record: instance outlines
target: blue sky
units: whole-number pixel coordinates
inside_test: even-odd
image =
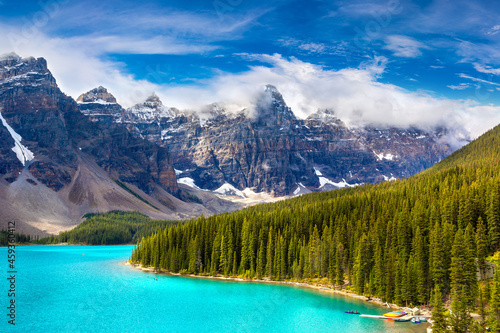
[[[475,136],[499,123],[500,89],[500,1],[430,0],[419,1],[397,0],[371,1],[290,1],[280,0],[260,1],[238,0],[192,1],[69,1],[65,0],[39,1],[12,1],[2,0],[0,7],[0,53],[15,51],[22,56],[45,57],[62,90],[74,97],[98,85],[104,85],[126,106],[144,99],[153,91],[157,91],[167,105],[197,109],[210,102],[225,102],[229,108],[248,107],[258,90],[267,83],[275,84],[298,116],[304,117],[320,108],[331,108],[353,125],[360,123],[384,123],[391,126],[426,126],[441,125],[460,127]]]

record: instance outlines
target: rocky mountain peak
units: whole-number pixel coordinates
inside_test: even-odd
[[[22,60],[22,58],[14,52],[9,52],[11,53],[7,53],[0,55],[0,63],[3,63],[9,61],[13,61],[18,62]]]
[[[157,109],[157,110],[163,107],[163,104],[158,96],[153,92],[151,96],[148,97],[142,105],[153,109]]]
[[[276,87],[270,84],[267,84],[265,90],[265,91],[272,99],[272,100],[286,105],[284,99],[282,95]]]
[[[307,117],[306,121],[317,122],[332,125],[345,126],[345,124],[336,116],[334,111],[326,109],[327,110],[319,110],[315,113],[314,113]]]
[[[78,103],[99,103],[104,104],[109,103],[116,104],[117,102],[114,96],[108,92],[106,88],[100,86],[91,90],[86,93],[80,95],[77,100]]]
[[[264,93],[260,97],[256,104],[257,116],[258,114],[257,120],[271,127],[280,126],[278,127],[286,126],[290,126],[290,122],[294,120],[295,116],[292,111],[287,105],[282,95],[275,86],[269,84],[266,85]]]
[[[137,104],[127,110],[133,117],[136,121],[146,123],[150,123],[158,120],[162,118],[171,118],[177,116],[173,109],[164,106],[159,97],[154,93],[150,96],[142,103]]]
[[[34,57],[22,58],[13,52],[0,56],[0,90],[13,89],[16,87],[25,86],[30,86],[34,87],[44,85],[55,87],[57,83],[48,69],[46,60],[43,58],[39,58],[35,59]]]

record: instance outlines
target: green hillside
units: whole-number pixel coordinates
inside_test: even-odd
[[[86,214],[87,219],[75,228],[69,231],[63,232],[58,236],[47,237],[37,240],[33,240],[32,243],[43,244],[69,243],[74,244],[103,245],[110,245],[131,243],[135,243],[143,237],[151,235],[156,231],[169,225],[175,224],[179,221],[174,221],[154,220],[143,214],[136,212],[129,212],[113,211],[102,214]]]
[[[468,313],[478,306],[477,298],[490,299],[491,312],[500,297],[500,277],[483,291],[476,280],[476,269],[483,277],[486,273],[485,258],[500,247],[500,127],[496,127],[426,172],[405,180],[323,193],[315,193],[272,204],[261,205],[232,213],[209,217],[169,227],[140,242],[132,255],[132,261],[168,271],[210,275],[241,276],[250,278],[280,280],[328,280],[331,284],[350,289],[360,294],[380,297],[384,301],[405,305],[429,304],[433,290],[440,290],[445,298],[452,297],[452,326],[460,330],[470,324]],[[500,319],[500,311],[496,313],[492,318]]]

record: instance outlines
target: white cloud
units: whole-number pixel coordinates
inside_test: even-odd
[[[498,43],[487,44],[481,43],[474,43],[467,41],[462,40],[458,40],[458,43],[448,45],[455,48],[458,55],[462,58],[462,62],[477,62],[495,64],[500,64],[500,49]]]
[[[159,35],[193,41],[199,40],[211,41],[223,39],[228,40],[239,38],[242,31],[255,22],[258,18],[267,13],[271,9],[256,9],[243,12],[228,12],[222,17],[213,12],[201,11],[190,11],[174,9],[172,7],[156,6],[150,3],[145,3],[135,7],[123,6],[120,2],[99,4],[87,2],[69,2],[55,11],[46,29],[50,32],[72,31],[87,32],[105,31],[104,34],[146,36]]]
[[[489,74],[500,75],[500,68],[493,68],[489,66],[485,66],[478,63],[474,63],[473,65],[476,70],[481,73]]]
[[[76,99],[80,94],[100,85],[106,86],[124,105],[131,105],[144,99],[156,89],[156,85],[144,80],[136,80],[130,75],[124,73],[122,64],[101,58],[100,51],[94,48],[96,44],[81,45],[78,47],[74,39],[49,38],[39,31],[31,35],[19,34],[18,30],[10,29],[0,26],[0,48],[0,54],[14,51],[23,57],[33,56],[38,57],[44,57],[48,62],[49,68],[56,79],[62,91]]]
[[[487,84],[491,85],[500,86],[500,84],[490,81],[474,77],[471,76],[463,73],[459,73],[458,76],[462,77],[460,78],[465,78],[473,81]]]
[[[424,92],[411,92],[396,86],[377,82],[377,78],[384,69],[387,59],[376,59],[372,62],[363,64],[358,68],[348,68],[340,70],[326,70],[320,66],[304,62],[294,58],[286,59],[279,55],[244,55],[248,58],[252,58],[267,63],[272,66],[254,66],[247,72],[236,74],[222,73],[217,77],[203,82],[204,87],[162,87],[159,94],[170,105],[181,105],[186,108],[216,101],[223,101],[234,110],[240,110],[253,104],[255,97],[262,91],[265,84],[273,84],[278,88],[296,115],[303,118],[320,109],[331,109],[350,126],[374,125],[403,127],[414,126],[427,129],[437,126],[444,126],[460,131],[465,131],[475,137],[500,122],[500,108],[491,107],[482,109],[470,101],[464,101],[435,98]]]
[[[186,54],[201,53],[217,49],[217,46],[209,45],[201,43],[189,43],[166,36],[157,36],[150,38],[145,38],[130,36],[96,36],[72,37],[60,41],[66,45],[83,49],[87,52],[95,55],[108,54],[172,54],[181,55]]]
[[[458,85],[448,85],[447,87],[453,90],[463,90],[467,89],[471,87],[471,85],[467,83],[461,83]]]
[[[324,44],[320,43],[304,43],[306,44],[301,44],[299,47],[300,49],[314,53],[322,53],[324,52],[326,48]]]
[[[422,55],[421,49],[429,49],[429,47],[422,43],[412,38],[407,36],[397,35],[390,35],[385,40],[386,45],[385,48],[393,52],[395,56],[402,57],[410,58],[414,58],[418,57]]]
[[[500,31],[500,25],[496,25],[490,29],[486,34],[489,35],[495,35],[499,33]]]
[[[298,40],[294,38],[284,38],[277,41],[279,45],[297,50],[303,51],[307,53],[325,54],[338,55],[346,55],[347,51],[347,47],[345,42],[339,42],[321,43],[308,41],[304,41]]]
[[[279,55],[240,55],[250,59],[254,59],[266,64],[252,67],[246,71],[238,74],[219,72],[213,78],[196,81],[196,85],[159,85],[143,80],[137,80],[123,71],[123,65],[104,58],[93,47],[103,47],[104,41],[89,42],[89,46],[76,47],[77,39],[50,38],[39,32],[27,39],[11,40],[9,30],[0,27],[0,31],[6,32],[0,35],[0,53],[15,51],[24,57],[32,55],[46,58],[50,68],[63,91],[75,98],[92,88],[102,85],[115,95],[121,105],[130,106],[145,99],[154,91],[162,98],[164,104],[185,109],[200,110],[206,105],[213,102],[222,102],[231,110],[240,110],[251,107],[266,84],[273,84],[281,91],[287,103],[299,117],[305,117],[319,109],[331,109],[350,126],[372,125],[405,127],[414,126],[425,128],[440,126],[464,128],[475,136],[500,122],[500,113],[498,108],[479,109],[470,102],[435,98],[424,92],[411,92],[394,85],[381,83],[376,80],[383,74],[388,60],[381,56],[361,64],[358,68],[346,68],[339,70],[327,70],[321,66],[301,61],[295,58],[286,59]],[[116,37],[112,37],[109,48],[119,49],[121,41]]]

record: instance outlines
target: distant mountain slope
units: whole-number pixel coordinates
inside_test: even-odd
[[[438,129],[428,132],[414,128],[405,129],[349,128],[329,110],[320,111],[303,120],[296,117],[276,88],[268,84],[254,110],[243,110],[237,114],[229,112],[219,105],[213,104],[200,114],[182,112],[174,108],[165,107],[155,94],[142,103],[126,110],[109,103],[102,103],[97,97],[94,103],[78,103],[82,112],[96,122],[119,123],[128,128],[130,132],[168,148],[175,168],[183,172],[178,176],[203,189],[214,190],[230,186],[240,191],[247,189],[256,192],[266,192],[276,196],[292,195],[312,191],[321,191],[408,177],[431,166],[453,151],[446,143],[446,130]]]
[[[447,158],[428,170],[428,173],[432,173],[441,170],[452,167],[471,167],[487,163],[498,164],[500,163],[500,126],[496,126],[496,127],[487,132],[480,137],[469,144],[456,151]]]
[[[218,209],[206,208],[198,203],[186,203],[178,199],[190,199],[178,187],[174,168],[167,150],[131,134],[124,128],[115,124],[99,124],[92,122],[80,112],[75,101],[60,91],[43,58],[21,58],[13,53],[0,59],[0,112],[1,116],[0,133],[0,228],[6,227],[7,221],[17,221],[19,230],[31,233],[57,232],[78,224],[85,213],[113,210],[137,210],[155,218],[185,218],[232,209],[235,205],[227,203],[226,209],[219,209],[225,205],[220,203]],[[106,98],[101,93],[98,98]]]

